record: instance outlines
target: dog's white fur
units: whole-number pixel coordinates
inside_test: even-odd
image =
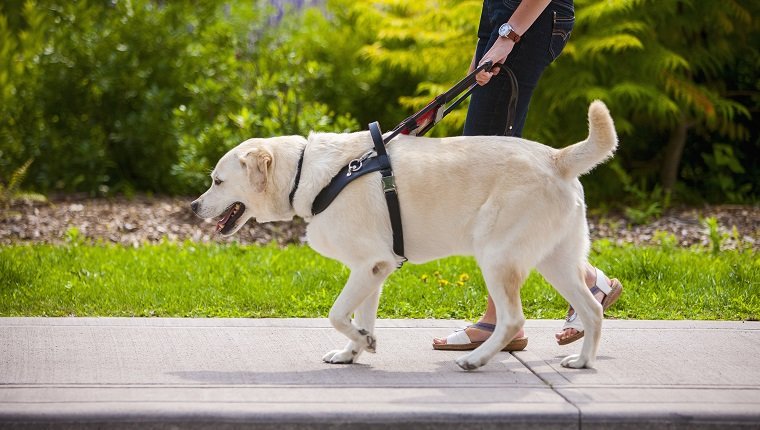
[[[601,335],[602,309],[584,283],[584,269],[589,247],[583,188],[577,178],[612,155],[618,143],[612,119],[604,103],[595,100],[589,108],[589,138],[559,150],[525,139],[489,136],[440,138],[397,137],[387,146],[398,187],[407,259],[414,264],[453,255],[474,255],[496,306],[498,325],[484,345],[457,360],[459,366],[470,371],[485,364],[514,337],[525,321],[520,300],[520,286],[534,266],[576,310],[584,322],[585,338],[580,354],[567,356],[560,364],[571,368],[593,367]],[[217,217],[234,202],[243,202],[246,208],[230,235],[252,217],[261,222],[290,219],[297,215],[309,221],[306,235],[311,246],[322,255],[341,261],[351,269],[350,277],[328,315],[333,326],[350,339],[345,348],[329,352],[322,358],[329,363],[353,363],[364,350],[375,352],[374,324],[382,285],[399,261],[392,251],[392,232],[378,172],[366,175],[349,184],[324,212],[312,218],[311,207],[315,197],[344,166],[373,147],[368,131],[348,134],[312,133],[307,139],[297,136],[247,140],[222,157],[211,176],[224,182],[213,186],[193,204],[199,217]],[[298,158],[305,150],[300,181],[292,207],[287,199],[295,181]]]

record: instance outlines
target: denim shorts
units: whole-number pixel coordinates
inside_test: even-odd
[[[528,110],[530,99],[542,73],[560,54],[568,41],[575,22],[573,0],[553,0],[525,33],[510,53],[505,63],[512,71],[517,79],[518,91],[516,114],[512,135],[521,136]],[[464,135],[506,135],[508,103],[512,93],[511,82],[506,73],[500,73],[492,78],[486,86],[478,86],[472,94],[464,128]],[[498,38],[498,28],[509,19],[519,5],[521,0],[484,0],[478,32],[478,42],[475,55],[477,64]]]

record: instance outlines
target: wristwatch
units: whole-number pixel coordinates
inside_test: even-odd
[[[516,33],[513,28],[511,24],[507,23],[503,23],[499,28],[498,32],[499,36],[504,37],[511,39],[514,43],[518,43],[521,37],[521,36]]]

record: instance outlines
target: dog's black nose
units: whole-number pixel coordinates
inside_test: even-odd
[[[194,213],[197,213],[199,204],[197,200],[195,201],[194,201],[190,204],[191,208]]]

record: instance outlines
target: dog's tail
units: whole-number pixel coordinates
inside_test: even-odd
[[[560,175],[568,179],[578,177],[590,171],[597,165],[612,156],[617,147],[617,136],[612,118],[605,104],[601,101],[595,100],[590,106],[588,111],[589,135],[587,139],[559,150],[554,157]]]

